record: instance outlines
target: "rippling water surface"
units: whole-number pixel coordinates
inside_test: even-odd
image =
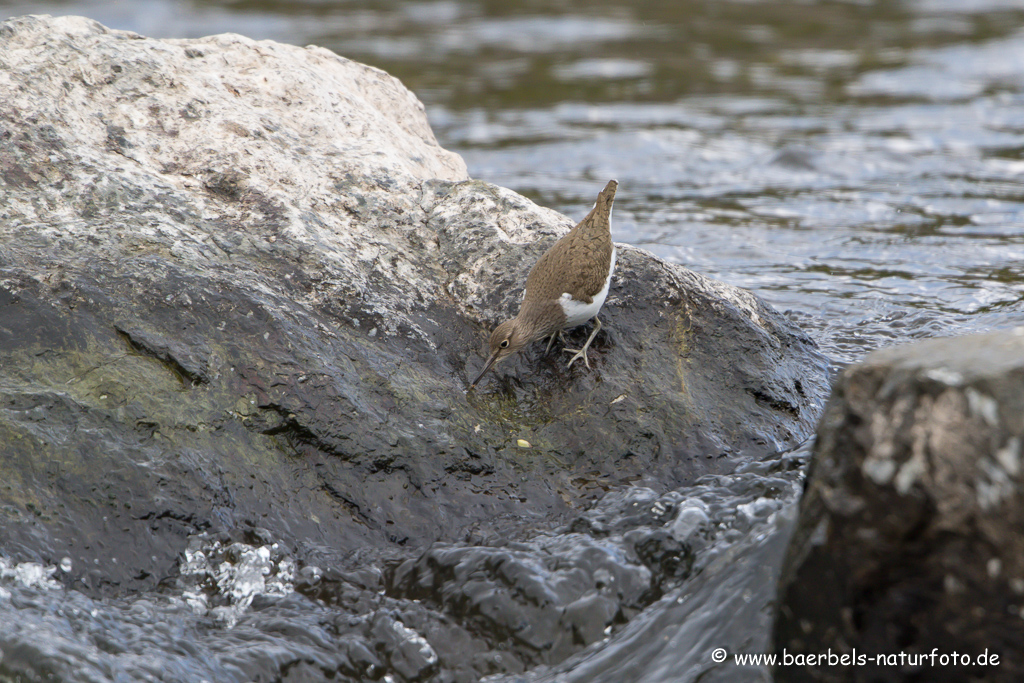
[[[543,204],[579,218],[609,177],[620,180],[614,237],[719,279],[751,289],[787,314],[814,337],[839,367],[878,347],[919,339],[1013,327],[1024,319],[1024,2],[1008,0],[925,0],[894,2],[641,0],[637,2],[390,1],[220,2],[148,0],[137,2],[0,2],[0,13],[84,14],[111,26],[159,37],[191,37],[226,31],[299,44],[316,43],[398,75],[424,101],[441,144],[464,155],[472,175],[516,190]],[[701,501],[705,543],[695,562],[696,573],[620,629],[562,664],[499,680],[611,681],[761,680],[766,673],[713,666],[707,656],[714,646],[755,652],[767,645],[768,606],[802,474],[800,453],[669,495],[681,516],[688,502]],[[85,614],[93,629],[149,630],[150,642],[195,641],[176,661],[186,672],[228,676],[223,652],[231,640],[271,650],[293,641],[250,637],[246,623],[207,635],[167,634],[166,620],[178,621],[184,602],[87,605],[80,595],[52,599],[72,622],[42,620],[22,626],[60,635],[91,667],[110,653],[74,635],[73,614]],[[3,591],[53,595],[57,589],[19,579],[8,567]],[[653,505],[649,492],[617,491]],[[145,659],[146,637],[132,650]]]

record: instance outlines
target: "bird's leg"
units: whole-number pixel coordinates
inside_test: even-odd
[[[550,335],[548,343],[544,353],[544,357],[548,355],[556,337],[560,332],[555,332]]]
[[[547,356],[553,344],[556,337],[561,341],[564,347],[565,341],[564,335],[562,330],[558,330],[552,334],[549,338],[548,344],[545,351],[544,356]]]
[[[590,368],[588,358],[586,354],[591,343],[602,326],[599,318],[594,318],[595,324],[594,328],[583,347],[579,350],[565,348],[564,350],[575,354],[569,361],[567,367],[570,367],[578,359],[582,357],[587,368]]]

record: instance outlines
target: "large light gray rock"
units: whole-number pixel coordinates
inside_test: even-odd
[[[1024,675],[1024,477],[1021,448],[1024,437],[1024,328],[1009,332],[936,340],[874,352],[862,363],[848,368],[839,379],[822,422],[797,525],[782,578],[775,638],[778,655],[854,654],[873,658],[856,665],[781,666],[775,670],[775,681],[1020,681]]]
[[[190,537],[206,530],[279,539],[303,559],[327,556],[333,563],[369,548],[418,547],[473,530],[481,539],[539,522],[554,524],[610,487],[639,480],[657,491],[797,443],[810,434],[826,391],[826,364],[811,341],[755,297],[625,246],[590,370],[529,350],[468,395],[466,385],[483,360],[479,352],[493,323],[515,310],[529,265],[574,222],[502,188],[470,180],[459,157],[438,147],[417,98],[390,76],[318,48],[299,48],[230,35],[184,41],[148,39],[78,18],[22,17],[0,25],[0,490],[4,502],[0,546],[13,557],[53,563],[72,558],[71,584],[96,591],[144,589],[173,575]]]

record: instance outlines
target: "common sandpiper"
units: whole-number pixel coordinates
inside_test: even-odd
[[[574,354],[568,362],[568,367],[581,358],[589,369],[588,349],[602,325],[597,316],[608,294],[616,259],[616,250],[611,238],[610,226],[612,206],[618,183],[611,179],[600,193],[593,208],[582,221],[543,254],[528,275],[522,304],[516,317],[500,324],[490,336],[490,353],[485,365],[470,387],[474,388],[493,366],[534,341],[549,338],[545,354],[549,352],[556,336],[565,330],[579,326],[593,318],[595,322],[594,329],[581,349],[564,349]]]

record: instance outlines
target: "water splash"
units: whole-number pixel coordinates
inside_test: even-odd
[[[257,596],[281,597],[293,592],[296,575],[296,563],[278,543],[254,546],[239,542],[224,543],[204,535],[191,538],[180,568],[180,582],[184,599],[197,615],[209,615],[229,628],[237,624]]]

